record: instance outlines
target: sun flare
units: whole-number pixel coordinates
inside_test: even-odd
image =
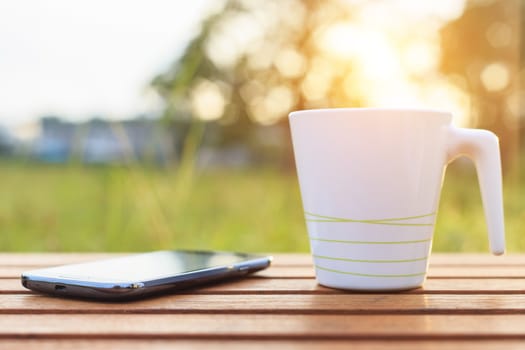
[[[342,71],[351,70],[351,78],[344,87],[346,96],[357,95],[364,98],[368,105],[387,107],[411,106],[450,110],[454,116],[454,123],[460,125],[468,125],[470,104],[468,96],[452,83],[438,73],[438,69],[440,53],[439,38],[437,34],[414,35],[414,33],[403,34],[398,31],[389,32],[362,19],[359,21],[335,23],[323,29],[316,37],[319,48],[340,66],[335,70]]]

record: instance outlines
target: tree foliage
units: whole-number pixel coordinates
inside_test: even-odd
[[[411,2],[377,0],[370,2],[339,0],[226,0],[223,8],[210,16],[202,24],[200,32],[187,47],[183,55],[165,72],[154,79],[153,85],[166,102],[164,119],[172,123],[197,119],[213,122],[215,143],[221,145],[242,144],[253,148],[261,143],[261,126],[272,125],[274,129],[281,129],[281,138],[287,139],[286,115],[292,110],[313,108],[379,106],[420,106],[464,112],[467,125],[492,129],[504,137],[504,151],[511,152],[516,139],[520,97],[518,89],[519,51],[519,21],[514,13],[522,11],[519,0],[499,1],[482,0],[441,5],[437,2],[425,3],[414,10]],[[407,7],[398,9],[398,5],[407,3]],[[341,35],[329,39],[334,32]]]
[[[472,109],[472,126],[495,131],[500,137],[505,163],[517,163],[520,138],[524,118],[521,101],[525,98],[524,92],[520,88],[524,76],[522,50],[520,41],[523,34],[523,26],[521,16],[525,8],[520,0],[510,0],[506,1],[470,1],[467,8],[461,17],[445,26],[441,32],[442,61],[441,66],[442,71],[451,76],[456,84],[469,93]]]
[[[205,20],[200,33],[188,46],[183,55],[168,71],[154,79],[153,85],[166,101],[165,118],[171,120],[189,119],[193,116],[218,121],[224,130],[222,141],[226,143],[251,143],[255,125],[269,125],[281,122],[290,111],[298,109],[333,106],[347,106],[350,98],[342,95],[338,84],[333,82],[341,78],[350,65],[346,63],[340,72],[335,70],[342,63],[321,51],[317,41],[321,31],[330,23],[350,18],[352,7],[336,0],[318,1],[279,0],[259,1],[229,0],[222,10]],[[221,94],[224,104],[214,101],[213,95]],[[361,104],[358,98],[350,103],[355,106]],[[217,110],[206,112],[206,108]],[[197,96],[196,92],[208,97]]]

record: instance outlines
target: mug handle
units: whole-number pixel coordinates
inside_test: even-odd
[[[458,128],[450,125],[447,146],[447,164],[460,156],[467,156],[474,162],[478,178],[489,237],[490,249],[494,255],[499,255],[504,254],[505,250],[504,216],[503,211],[501,162],[498,137],[493,133],[486,130]]]

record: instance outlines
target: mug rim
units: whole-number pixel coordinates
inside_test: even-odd
[[[408,107],[398,107],[400,108],[392,107],[349,107],[347,108],[329,108],[309,109],[299,110],[293,111],[289,113],[289,118],[295,118],[301,115],[325,114],[340,113],[342,112],[351,114],[358,113],[383,112],[395,112],[418,113],[423,113],[427,114],[440,115],[449,119],[453,118],[451,112],[444,110],[428,108]]]

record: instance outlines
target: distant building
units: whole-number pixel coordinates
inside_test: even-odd
[[[49,163],[65,163],[71,160],[91,164],[109,164],[128,163],[137,161],[161,164],[172,162],[177,163],[183,155],[183,149],[191,136],[192,121],[180,121],[167,127],[162,125],[157,119],[141,118],[119,121],[110,121],[102,119],[93,119],[85,122],[73,123],[54,117],[45,117],[40,120],[40,124],[35,130],[36,136],[31,137],[32,142],[25,142],[23,150],[39,161]],[[263,163],[280,164],[286,155],[282,152],[286,147],[288,131],[280,125],[260,126],[252,130],[243,130],[251,136],[249,144],[245,142],[226,142],[228,135],[224,126],[216,122],[211,122],[206,124],[198,140],[199,145],[193,155],[197,168],[241,168]]]
[[[86,163],[118,163],[149,160],[147,161],[164,162],[169,158],[171,150],[168,133],[158,126],[158,122],[154,120],[143,118],[121,121],[108,121],[101,119],[94,119],[81,123],[72,123],[53,117],[41,118],[40,133],[33,144],[32,153],[35,158],[44,162],[62,163],[74,158]]]
[[[6,128],[0,127],[0,156],[4,156],[11,155],[14,149],[14,142],[13,138],[7,130]]]
[[[33,155],[38,159],[45,162],[61,163],[67,161],[72,151],[72,146],[74,142],[76,124],[69,123],[53,117],[46,117],[41,119],[40,124],[40,134],[35,141],[33,147]]]

